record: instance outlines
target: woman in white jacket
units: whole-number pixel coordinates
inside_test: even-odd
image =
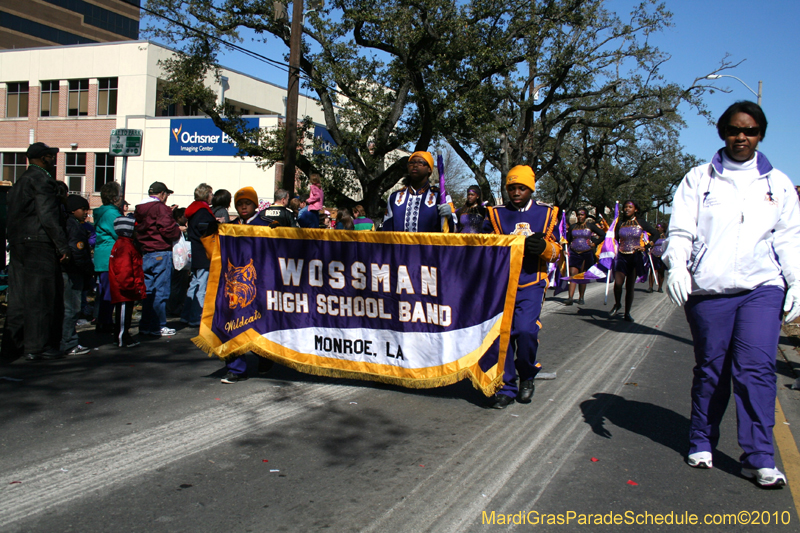
[[[667,244],[663,259],[668,268],[667,291],[674,304],[684,306],[693,337],[696,363],[692,389],[692,408],[688,465],[699,468],[712,468],[712,452],[719,440],[719,426],[730,396],[732,380],[737,409],[738,432],[743,475],[766,487],[783,486],[786,478],[775,466],[772,435],[776,394],[775,362],[783,311],[788,311],[787,322],[800,315],[800,205],[791,180],[772,166],[764,155],[755,149],[766,133],[767,121],[761,108],[753,102],[741,101],[730,106],[718,121],[717,130],[726,147],[717,152],[710,163],[694,168],[684,177],[675,194]]]

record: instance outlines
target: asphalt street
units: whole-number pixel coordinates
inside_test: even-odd
[[[485,398],[466,381],[441,389],[413,390],[373,383],[308,376],[276,364],[270,373],[233,385],[221,385],[222,363],[205,355],[190,342],[196,328],[183,329],[173,338],[147,340],[132,350],[115,348],[89,333],[81,341],[95,349],[85,356],[44,363],[16,362],[0,369],[0,530],[25,532],[194,531],[474,532],[519,530],[562,531],[799,531],[800,473],[800,392],[788,389],[795,379],[790,363],[778,359],[779,415],[776,427],[778,465],[787,473],[789,487],[764,491],[739,475],[735,406],[731,401],[711,470],[694,470],[685,464],[690,407],[692,344],[683,312],[670,304],[665,294],[648,294],[638,285],[633,308],[634,324],[607,317],[611,304],[603,305],[603,285],[589,286],[586,306],[564,306],[562,295],[547,300],[543,312],[539,355],[545,371],[558,374],[554,381],[537,381],[534,402],[500,411],[484,409]],[[654,524],[656,514],[672,524]]]

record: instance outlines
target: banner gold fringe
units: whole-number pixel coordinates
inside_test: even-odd
[[[306,374],[345,379],[364,380],[390,384],[410,388],[422,389],[448,386],[458,382],[465,378],[469,378],[474,387],[488,397],[496,393],[502,386],[502,372],[484,388],[469,369],[463,369],[455,373],[434,378],[420,379],[410,379],[330,368],[304,364],[282,357],[263,348],[254,342],[250,342],[231,351],[224,358],[215,353],[214,347],[201,336],[197,336],[191,340],[197,347],[209,355],[209,357],[216,356],[225,361],[251,351],[260,356]]]

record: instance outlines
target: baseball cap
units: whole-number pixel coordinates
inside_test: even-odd
[[[151,184],[148,194],[152,195],[161,193],[166,192],[169,194],[173,194],[175,192],[171,190],[162,182],[157,181]]]
[[[51,147],[42,142],[37,142],[30,145],[26,152],[26,156],[29,160],[32,159],[38,159],[46,155],[54,155],[59,152],[59,148],[55,147]]]

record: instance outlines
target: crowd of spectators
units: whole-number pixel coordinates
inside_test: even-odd
[[[320,174],[310,175],[309,193],[291,198],[287,190],[277,189],[271,201],[260,200],[253,187],[245,187],[234,193],[202,183],[194,189],[194,201],[184,208],[167,202],[173,191],[159,180],[149,185],[148,196],[129,212],[119,183],[109,181],[99,190],[102,205],[93,209],[82,195],[70,194],[64,182],[56,179],[55,162],[59,149],[38,141],[27,149],[29,166],[8,193],[8,220],[9,278],[7,294],[7,313],[0,356],[4,362],[24,357],[31,361],[56,359],[90,352],[80,341],[78,331],[92,322],[97,335],[126,349],[140,343],[130,332],[139,305],[138,335],[167,338],[177,332],[168,326],[168,316],[176,316],[188,327],[199,327],[211,263],[201,240],[216,231],[217,225],[231,223],[289,227],[356,230],[379,230],[380,226],[367,218],[363,206],[326,209]],[[186,246],[186,254],[173,256],[173,247]],[[238,216],[231,218],[232,202]]]

